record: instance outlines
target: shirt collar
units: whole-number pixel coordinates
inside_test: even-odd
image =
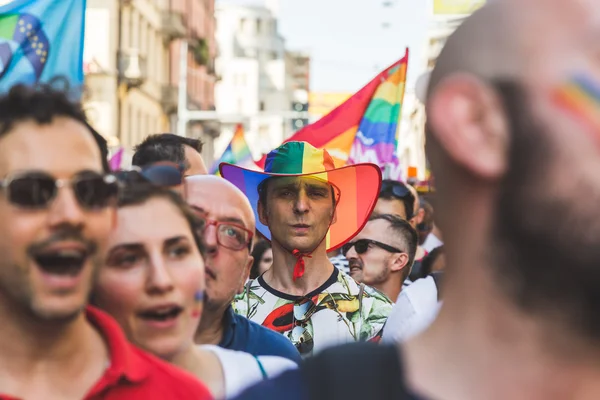
[[[134,383],[142,381],[150,374],[147,365],[134,350],[133,345],[129,343],[117,322],[105,313],[94,307],[88,306],[86,309],[86,316],[90,323],[96,327],[108,345],[109,350],[110,364],[105,373],[106,379],[115,383],[122,378]]]
[[[222,338],[218,346],[225,348],[229,348],[234,340],[235,325],[237,324],[236,314],[234,313],[233,309],[230,305],[224,313],[223,320],[223,333]]]

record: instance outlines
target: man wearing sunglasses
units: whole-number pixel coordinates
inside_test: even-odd
[[[196,342],[200,344],[215,344],[227,349],[243,351],[255,355],[272,355],[284,357],[296,362],[301,360],[298,352],[286,338],[243,317],[234,313],[231,304],[235,295],[243,292],[253,261],[251,254],[255,225],[254,215],[246,197],[234,185],[219,177],[208,175],[186,177],[187,201],[206,221],[203,234],[206,251],[206,295],[204,311],[196,336]]]
[[[203,385],[174,368],[145,354],[127,342],[116,322],[100,311],[86,306],[97,268],[101,265],[107,238],[116,220],[116,199],[118,188],[115,177],[107,174],[106,143],[88,124],[81,106],[70,102],[65,94],[43,86],[32,88],[16,86],[0,99],[0,271],[0,398],[47,399],[90,399],[169,398],[206,399],[211,397]]]
[[[379,290],[388,296],[393,302],[397,299],[403,284],[409,273],[414,260],[417,244],[417,234],[413,227],[406,221],[395,216],[387,214],[374,214],[369,221],[358,235],[342,247],[342,252],[349,261],[350,274],[357,282],[362,282]]]

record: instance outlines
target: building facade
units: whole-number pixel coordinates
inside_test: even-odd
[[[221,114],[239,116],[239,122],[244,124],[247,141],[256,160],[274,148],[293,133],[292,124],[283,114],[291,109],[294,98],[292,86],[293,80],[289,73],[290,67],[286,65],[285,39],[278,33],[277,20],[271,9],[260,5],[243,5],[221,2],[217,4],[215,15],[217,23],[216,35],[219,52],[217,59],[217,69],[220,79],[215,88],[216,109]],[[227,125],[222,124],[223,135],[216,150],[217,157],[227,145],[233,134],[235,123]]]
[[[174,53],[179,39],[205,37],[205,42],[200,52],[203,57],[194,57],[194,47],[190,52],[190,64],[200,72],[189,76],[188,91],[191,105],[208,108],[213,104],[214,74],[213,62],[215,53],[214,38],[214,0],[88,0],[86,14],[86,28],[84,54],[84,64],[86,89],[84,104],[90,121],[108,140],[112,149],[122,146],[126,149],[125,164],[129,162],[133,147],[149,134],[173,131],[173,122],[177,109],[177,68],[179,64],[172,61],[179,55]],[[192,126],[189,134],[200,136],[203,132]]]

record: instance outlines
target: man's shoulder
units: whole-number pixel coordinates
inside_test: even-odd
[[[251,353],[258,355],[271,355],[283,357],[298,363],[302,360],[298,352],[292,343],[285,337],[281,334],[252,321],[240,315],[236,315],[235,317],[239,326],[243,326],[249,336],[254,344],[255,351]]]
[[[147,379],[144,380],[145,391],[150,395],[165,398],[190,399],[211,399],[212,396],[207,388],[195,376],[133,346],[132,347],[132,355],[147,367]]]
[[[366,285],[362,285],[353,278],[347,274],[341,272],[339,275],[337,284],[343,281],[343,285],[347,286],[350,291],[352,295],[361,296],[361,286],[363,293],[363,297],[370,298],[374,301],[392,305],[392,301],[382,292],[370,286]]]

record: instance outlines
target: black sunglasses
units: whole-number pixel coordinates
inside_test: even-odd
[[[407,218],[405,219],[410,220],[413,216],[413,209],[409,210],[407,206],[408,206],[407,201],[410,200],[414,203],[416,200],[413,194],[405,185],[400,182],[394,181],[383,181],[381,187],[380,191],[380,195],[387,195],[391,194],[392,196],[401,200],[405,203]]]
[[[30,209],[42,209],[48,207],[57,195],[59,187],[70,186],[80,206],[85,209],[91,210],[104,208],[116,203],[119,190],[117,179],[112,175],[107,175],[89,171],[80,172],[70,179],[57,179],[48,173],[40,171],[30,171],[12,175],[0,181],[0,187],[4,192],[9,202],[18,207]]]
[[[353,246],[357,254],[362,254],[366,253],[371,245],[373,245],[392,253],[405,253],[405,251],[399,249],[389,245],[382,243],[378,241],[367,239],[360,239],[353,242],[349,242],[343,245],[342,249],[342,253],[346,258],[346,255]]]
[[[186,167],[182,164],[178,164],[169,162],[157,162],[145,166],[141,168],[136,166],[129,170],[122,170],[115,173],[116,176],[119,181],[127,183],[131,182],[136,179],[141,179],[155,185],[160,186],[169,187],[181,185],[183,182],[183,173]]]

